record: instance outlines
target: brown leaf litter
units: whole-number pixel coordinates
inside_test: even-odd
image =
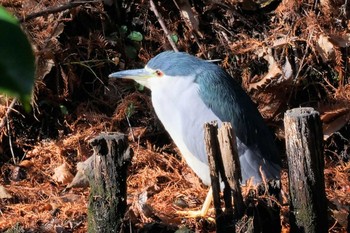
[[[141,67],[158,52],[171,48],[155,16],[150,12],[147,0],[127,2],[128,9],[121,8],[123,19],[101,2],[85,3],[81,2],[62,11],[53,11],[73,3],[61,0],[45,1],[0,0],[1,5],[5,6],[19,18],[32,43],[37,61],[37,77],[33,116],[22,113],[17,105],[9,118],[9,126],[1,129],[0,154],[6,156],[0,169],[0,183],[8,194],[0,200],[0,231],[19,225],[27,230],[87,232],[86,220],[87,188],[73,188],[66,191],[64,185],[77,170],[76,164],[87,159],[92,153],[86,141],[104,131],[120,131],[127,132],[135,153],[128,176],[128,201],[130,222],[140,227],[146,223],[160,220],[165,223],[190,226],[194,229],[214,229],[206,226],[206,221],[180,218],[174,211],[184,208],[199,208],[205,197],[207,190],[180,157],[174,145],[170,143],[154,114],[147,92],[138,90],[133,84],[110,84],[107,79],[109,73],[118,69]],[[348,54],[349,40],[349,9],[340,1],[323,1],[319,2],[282,0],[277,6],[261,14],[246,14],[236,8],[241,3],[234,1],[192,1],[193,5],[176,6],[172,1],[165,3],[158,1],[157,7],[169,31],[178,37],[177,48],[206,59],[223,58],[220,64],[243,86],[258,105],[261,113],[283,140],[283,130],[281,123],[285,109],[302,106],[313,106],[321,113],[328,144],[338,144],[331,138],[349,126],[350,87],[348,73],[350,61]],[[346,148],[333,150],[326,148],[327,154],[334,154],[334,158],[326,157],[326,191],[330,202],[331,220],[330,232],[344,232],[349,203],[349,163],[339,158],[341,153],[346,154]],[[120,23],[125,23],[132,30],[140,30],[146,39],[139,44],[133,44],[137,49],[138,59],[130,59],[125,55],[126,39],[115,35]],[[282,207],[282,232],[289,232],[288,217],[288,173],[283,169],[282,180],[284,193]],[[0,116],[3,120],[10,102],[6,97],[0,95]],[[56,110],[62,107],[67,107],[69,115]],[[256,7],[265,7],[264,3],[273,4],[274,0],[259,3]],[[63,165],[63,172],[54,171]],[[10,136],[13,143],[11,148],[8,144]],[[53,121],[46,120],[54,115]],[[49,135],[52,130],[58,134]]]

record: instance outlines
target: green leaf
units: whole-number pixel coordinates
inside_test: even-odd
[[[145,86],[137,83],[137,90],[140,91],[144,91],[145,87]]]
[[[6,11],[4,7],[0,6],[0,20],[1,20],[13,23],[14,24],[18,24],[18,20],[12,15]]]
[[[19,98],[26,110],[30,110],[30,103],[34,81],[35,69],[33,52],[30,44],[26,36],[21,29],[17,19],[0,6],[0,92]]]
[[[59,106],[62,114],[64,115],[68,115],[69,113],[69,112],[66,106],[62,105]]]
[[[135,112],[135,107],[133,103],[130,103],[128,107],[127,108],[126,114],[127,118],[130,118]]]
[[[126,25],[122,25],[121,27],[120,25],[119,31],[121,35],[125,35],[127,33],[128,29]]]
[[[175,44],[176,43],[177,43],[179,39],[177,35],[176,34],[172,34],[171,37]]]
[[[133,41],[135,41],[139,42],[143,40],[143,36],[140,32],[134,31],[133,31],[126,37]]]

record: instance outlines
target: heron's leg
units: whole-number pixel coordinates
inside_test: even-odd
[[[190,211],[177,211],[176,213],[183,216],[188,218],[205,217],[207,213],[212,202],[213,197],[212,192],[212,188],[211,186],[208,192],[202,207],[201,210],[194,211],[188,210]]]

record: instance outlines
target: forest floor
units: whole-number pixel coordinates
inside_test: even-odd
[[[0,97],[0,118],[5,123],[0,133],[0,232],[87,232],[87,205],[89,188],[67,188],[78,169],[76,165],[93,155],[88,141],[103,132],[122,132],[127,135],[134,153],[127,180],[128,189],[127,194],[128,211],[125,220],[132,228],[150,232],[158,227],[167,232],[173,232],[178,228],[184,228],[199,232],[214,232],[215,226],[209,217],[214,218],[214,210],[209,211],[207,218],[188,219],[176,214],[177,210],[200,209],[208,190],[181,158],[180,154],[154,113],[147,89],[132,82],[108,79],[109,74],[118,70],[143,67],[149,59],[162,51],[173,49],[159,21],[150,7],[149,1],[123,1],[110,5],[114,1],[68,1],[0,0],[1,4],[18,17],[33,46],[36,57],[37,75],[33,99],[33,110],[27,114],[18,102],[9,110],[11,99],[4,95]],[[285,196],[288,197],[288,171],[285,154],[283,121],[284,111],[295,107],[310,106],[320,112],[324,131],[325,183],[328,202],[329,232],[347,232],[350,201],[350,87],[349,82],[350,8],[346,1],[294,1],[290,0],[257,2],[245,0],[238,3],[231,1],[168,1],[155,2],[155,6],[174,44],[178,49],[205,59],[220,59],[218,64],[227,70],[242,86],[256,103],[265,120],[274,132],[283,159],[282,182]],[[285,198],[280,202],[282,232],[290,232],[288,200]],[[243,189],[245,198],[254,187],[250,186]]]

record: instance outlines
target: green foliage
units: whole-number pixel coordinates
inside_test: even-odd
[[[171,37],[174,43],[178,43],[179,39],[177,35],[176,34],[172,34]]]
[[[122,25],[121,27],[120,25],[119,31],[121,36],[127,35],[126,34],[128,30],[128,27],[126,25]]]
[[[143,40],[143,36],[140,32],[134,31],[132,31],[128,36],[129,39],[133,41],[141,42]]]
[[[140,84],[138,84],[137,89],[137,90],[142,92],[142,90],[143,92],[145,88],[146,87]]]
[[[62,114],[64,115],[68,115],[69,113],[69,112],[66,106],[62,105],[59,106]]]
[[[17,19],[0,6],[0,92],[16,97],[18,97],[27,111],[30,109],[30,103],[34,82],[35,73],[34,56],[29,42],[26,36],[21,29]]]
[[[126,111],[127,118],[130,118],[135,112],[135,105],[132,103],[131,102],[127,108],[127,113]]]
[[[121,37],[122,38],[126,38],[130,40],[130,41],[129,45],[126,45],[125,48],[125,53],[128,58],[133,60],[137,58],[138,53],[138,49],[139,51],[141,45],[140,44],[144,38],[142,34],[143,33],[141,33],[137,31],[130,31],[130,33],[128,33],[129,30],[127,26],[125,25],[121,25],[119,28],[119,33]]]

